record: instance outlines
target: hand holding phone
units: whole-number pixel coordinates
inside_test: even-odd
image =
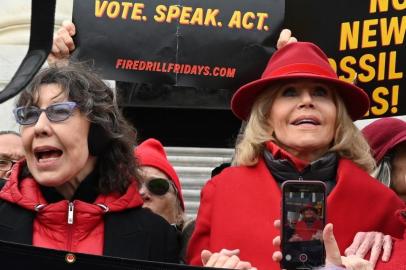
[[[324,183],[320,181],[306,181],[288,180],[283,183],[282,188],[282,240],[281,244],[282,252],[281,268],[289,270],[298,269],[311,269],[314,267],[323,265],[325,260],[325,254],[322,235],[326,217],[326,205],[325,201],[326,195],[326,188]]]

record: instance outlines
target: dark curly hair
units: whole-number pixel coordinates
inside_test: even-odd
[[[58,84],[61,88],[61,95],[66,94],[69,101],[76,102],[80,111],[88,118],[92,125],[97,126],[97,131],[104,133],[96,136],[105,136],[108,142],[101,152],[97,154],[98,158],[95,170],[97,170],[99,177],[99,191],[105,194],[116,191],[122,194],[125,192],[130,182],[139,179],[138,165],[133,153],[133,149],[136,142],[136,134],[135,130],[125,119],[119,109],[115,99],[115,92],[101,80],[92,69],[82,64],[76,63],[71,63],[66,66],[45,68],[38,74],[34,78],[28,86],[21,94],[16,104],[18,106],[29,106],[37,102],[39,89],[43,84]],[[89,141],[89,145],[93,142]]]

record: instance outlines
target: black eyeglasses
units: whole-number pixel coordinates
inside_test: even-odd
[[[0,171],[7,171],[11,170],[12,167],[17,161],[5,159],[0,159]]]
[[[28,125],[35,124],[38,120],[42,112],[44,112],[49,120],[53,122],[57,122],[64,121],[72,115],[74,110],[77,105],[75,102],[64,102],[60,103],[56,103],[51,105],[44,109],[39,108],[34,106],[22,107],[15,108],[13,111],[16,121],[21,125]]]
[[[149,180],[148,180],[143,183],[151,193],[155,195],[162,196],[166,194],[169,190],[172,183],[171,181],[163,178],[154,178]],[[176,191],[176,188],[173,189]]]

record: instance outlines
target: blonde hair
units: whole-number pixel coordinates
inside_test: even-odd
[[[233,165],[237,165],[254,166],[258,161],[258,159],[264,148],[264,143],[270,140],[275,140],[273,135],[273,130],[268,121],[270,109],[272,105],[277,92],[278,91],[267,90],[258,97],[253,106],[243,134],[236,146],[235,155],[233,162]]]
[[[270,110],[281,86],[276,85],[265,91],[257,99],[253,105],[250,116],[241,140],[236,147],[236,151],[233,165],[253,166],[257,163],[259,158],[262,153],[265,146],[265,142],[269,141],[278,142],[273,134],[273,129],[268,122]],[[370,147],[359,130],[354,124],[347,112],[345,105],[341,98],[333,90],[333,96],[337,109],[335,133],[332,145],[328,151],[335,152],[341,157],[349,159],[367,172],[371,172],[375,166],[375,162],[371,154]]]

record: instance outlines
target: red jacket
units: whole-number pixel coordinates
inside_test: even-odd
[[[195,230],[191,238],[188,250],[188,261],[194,265],[201,265],[200,253],[204,248],[216,252],[223,248],[230,249],[240,249],[240,258],[250,262],[260,270],[279,269],[279,264],[272,261],[272,255],[275,250],[272,244],[272,239],[280,233],[273,226],[274,219],[280,219],[281,190],[261,157],[259,161],[255,166],[230,167],[209,181],[202,190],[200,207],[198,213]],[[338,166],[336,179],[337,183],[327,199],[327,221],[334,223],[335,233],[341,252],[350,245],[356,232],[363,231],[379,231],[397,237],[401,237],[403,230],[403,225],[393,216],[396,210],[404,207],[404,203],[395,194],[349,160],[340,159]]]
[[[323,225],[321,220],[317,220],[309,227],[306,223],[305,221],[301,220],[296,223],[294,234],[296,234],[304,241],[306,241],[313,240],[313,236],[319,231],[323,230]]]
[[[403,239],[394,239],[394,243],[391,256],[389,262],[382,262],[380,259],[378,262],[375,269],[378,270],[406,270],[406,209],[402,209],[404,210],[397,211],[396,215],[399,219],[404,225],[404,230],[405,228]]]
[[[9,180],[0,192],[0,199],[16,204],[30,211],[37,211],[33,226],[33,239],[32,244],[35,246],[84,253],[99,255],[103,255],[104,231],[104,214],[107,212],[117,212],[132,208],[138,207],[142,205],[142,200],[134,183],[130,185],[126,193],[122,195],[117,194],[99,195],[94,203],[87,203],[82,201],[76,200],[70,203],[68,200],[64,200],[48,204],[40,191],[38,183],[32,178],[26,178],[18,181],[18,177],[23,163],[19,163],[13,171]],[[71,208],[69,212],[69,205]]]

